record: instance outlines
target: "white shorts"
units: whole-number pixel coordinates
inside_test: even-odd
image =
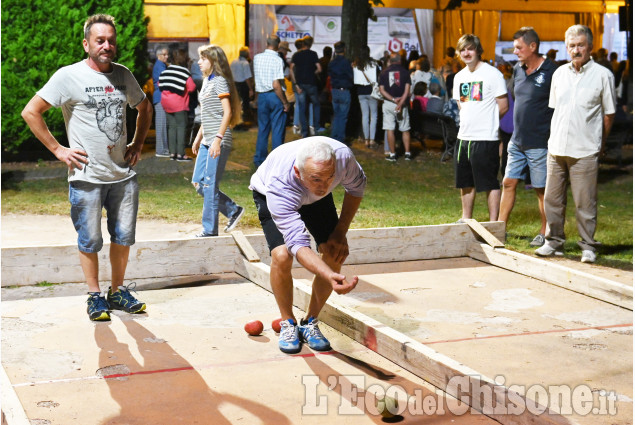
[[[402,119],[397,121],[397,115],[395,111],[396,103],[384,101],[382,106],[383,118],[383,130],[395,130],[396,127],[396,123],[398,123],[398,128],[400,132],[405,132],[410,130],[409,110],[406,104],[402,109]]]

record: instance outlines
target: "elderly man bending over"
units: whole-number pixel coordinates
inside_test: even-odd
[[[339,271],[348,254],[347,232],[361,202],[366,184],[366,176],[350,149],[345,145],[333,139],[318,136],[299,140],[283,145],[272,152],[251,178],[250,184],[260,221],[272,256],[271,273],[271,286],[282,317],[279,348],[284,353],[298,353],[301,348],[301,340],[315,350],[322,351],[330,349],[330,343],[319,330],[317,317],[333,290],[340,294],[348,293],[357,285],[358,279],[355,275],[349,282]],[[291,270],[294,256],[306,269],[315,274],[310,304],[305,318],[298,325],[292,311],[293,289]],[[346,191],[339,217],[333,201],[332,192],[340,183]],[[315,239],[320,256],[311,249],[309,232]]]

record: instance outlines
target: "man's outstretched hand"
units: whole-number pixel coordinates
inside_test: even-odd
[[[357,285],[359,280],[357,276],[354,276],[350,282],[346,281],[346,276],[338,273],[333,273],[329,280],[332,286],[334,291],[339,294],[345,294],[351,292]]]

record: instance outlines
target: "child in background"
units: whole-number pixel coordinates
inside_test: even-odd
[[[414,89],[413,93],[412,110],[415,111],[425,112],[427,110],[427,106],[428,98],[425,96],[427,92],[427,84],[421,81],[416,83]]]
[[[193,144],[192,151],[197,157],[192,179],[192,183],[198,192],[204,199],[202,217],[203,230],[196,237],[218,236],[218,223],[219,211],[229,219],[224,231],[230,233],[244,213],[244,208],[238,205],[218,188],[232,147],[232,133],[230,127],[240,122],[241,112],[241,103],[225,53],[218,45],[200,46],[198,63],[204,76],[202,88],[199,97],[201,108],[201,125]]]

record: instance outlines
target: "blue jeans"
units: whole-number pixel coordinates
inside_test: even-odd
[[[192,184],[198,184],[196,189],[198,194],[204,198],[202,216],[203,233],[207,235],[218,235],[218,226],[219,212],[228,218],[234,215],[238,210],[239,206],[230,198],[219,189],[219,184],[222,178],[229,155],[231,151],[231,146],[227,146],[221,145],[221,154],[216,158],[211,158],[209,154],[209,147],[201,144],[198,153],[194,169],[192,180]]]
[[[351,99],[349,90],[345,90],[333,89],[332,92],[333,116],[332,121],[331,137],[343,143],[345,139],[347,122]]]
[[[101,227],[102,209],[105,208],[107,215],[107,225],[111,242],[125,246],[129,246],[135,243],[136,220],[138,208],[138,201],[139,189],[136,175],[131,178],[120,182],[108,184],[98,184],[81,181],[70,181],[69,186],[69,200],[71,204],[71,218],[78,235],[78,247],[81,252],[90,253],[99,252],[103,246]]]
[[[311,85],[299,84],[299,85],[303,92],[296,97],[299,114],[300,122],[302,129],[302,137],[309,137],[309,123],[307,111],[307,98],[312,106],[312,112],[311,124],[316,130],[320,126],[315,124],[320,122],[320,104],[317,86]]]
[[[524,179],[527,177],[522,173],[527,165],[529,168],[532,188],[543,188],[546,186],[547,172],[547,156],[548,152],[547,148],[522,149],[513,142],[509,142],[507,149],[508,154],[504,178],[513,179]]]
[[[305,96],[305,93],[299,94],[298,93],[294,91],[296,101],[294,109],[294,116],[293,125],[296,126],[300,127],[300,110],[298,106],[298,97],[301,96]],[[309,107],[309,121],[316,129],[320,126],[316,124],[313,117],[313,109]]]
[[[258,93],[258,133],[254,158],[254,163],[256,167],[260,166],[265,160],[268,154],[268,143],[269,135],[271,132],[271,140],[272,150],[284,143],[286,114],[284,111],[283,104],[273,90],[272,92]]]
[[[362,114],[362,123],[364,138],[366,140],[374,140],[376,131],[377,121],[377,109],[378,101],[369,95],[358,95],[358,97]]]

